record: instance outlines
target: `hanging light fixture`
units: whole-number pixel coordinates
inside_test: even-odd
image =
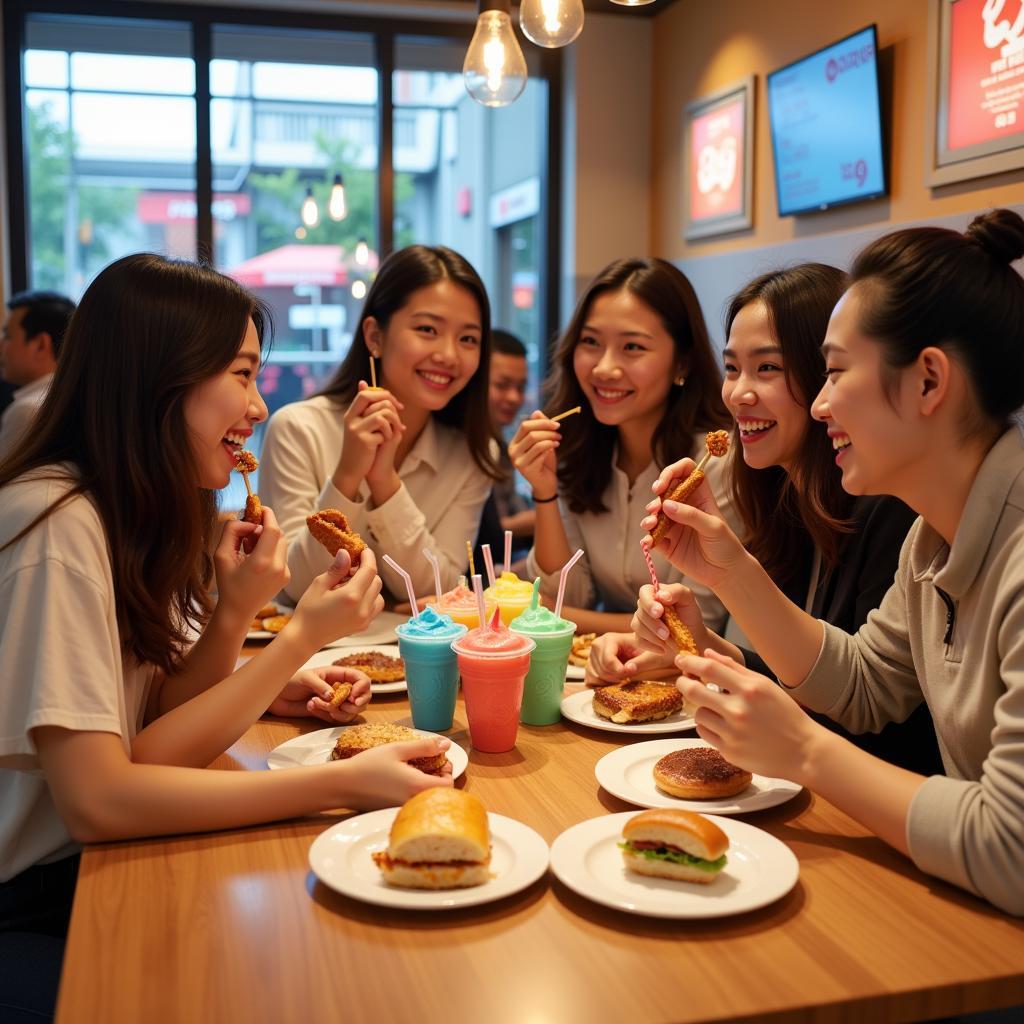
[[[341,222],[347,215],[347,204],[343,178],[340,173],[335,173],[328,203],[328,211],[332,220]]]
[[[309,229],[315,228],[319,222],[319,209],[313,194],[311,187],[307,187],[305,199],[302,204],[300,214],[302,222]]]
[[[522,0],[520,7],[520,26],[525,36],[537,45],[548,48],[556,48],[570,44],[578,37],[583,27],[584,19],[584,9],[582,0]]]
[[[357,242],[354,253],[354,258],[357,265],[364,266],[368,265],[369,261],[369,249],[367,239],[360,237]]]
[[[365,281],[358,279],[352,282],[351,293],[354,299],[361,300],[366,297],[367,289]]]
[[[655,0],[611,0],[612,3],[622,6],[632,7],[643,6],[655,2]]]
[[[479,14],[475,31],[465,57],[463,72],[466,89],[473,99],[487,107],[501,107],[510,104],[523,92],[527,78],[526,62],[515,36],[509,12],[510,0],[479,0]]]

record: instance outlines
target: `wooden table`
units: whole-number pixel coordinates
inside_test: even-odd
[[[974,1010],[1024,1004],[1024,925],[927,876],[832,806],[806,793],[785,805],[745,817],[787,843],[800,860],[800,880],[789,896],[758,912],[707,922],[668,922],[608,910],[581,898],[548,875],[525,892],[497,903],[455,912],[417,913],[380,909],[340,896],[316,881],[306,862],[310,843],[337,815],[215,834],[97,845],[83,855],[58,1009],[58,1022],[233,1024],[414,1021],[418,1024],[546,1024],[581,1022],[922,1020]],[[568,826],[599,814],[635,809],[599,790],[593,768],[599,757],[632,738],[565,724],[521,729],[517,750],[500,756],[471,753],[465,785],[493,811],[523,820],[550,842]],[[230,770],[263,770],[267,752],[278,743],[324,723],[263,719],[213,767]],[[409,720],[405,696],[374,699],[367,720]],[[461,703],[451,738],[470,749]]]

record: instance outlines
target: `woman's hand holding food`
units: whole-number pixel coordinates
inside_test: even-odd
[[[701,611],[689,588],[681,584],[661,585],[656,596],[653,586],[648,584],[641,587],[638,596],[638,606],[631,623],[638,648],[658,656],[671,658],[675,652],[668,627],[662,621],[666,604],[672,606],[683,623],[690,629],[697,651],[704,651],[712,642],[713,635],[706,629]]]
[[[402,403],[384,388],[372,389],[360,381],[358,392],[344,415],[344,438],[342,450],[333,478],[334,483],[343,494],[351,500],[356,500],[360,485],[373,470],[381,447],[390,446],[390,463],[393,471],[394,451],[405,429],[400,417]]]
[[[408,764],[409,760],[433,756],[451,747],[451,741],[443,737],[425,737],[414,741],[387,744],[367,750],[350,759],[333,762],[344,775],[343,792],[339,797],[339,806],[349,806],[363,810],[399,806],[416,793],[429,788],[453,786],[452,772],[450,760],[440,776],[430,775]]]
[[[351,563],[349,553],[341,548],[327,571],[314,579],[299,601],[289,628],[293,636],[302,635],[304,646],[316,650],[339,637],[362,632],[383,609],[384,603],[381,596],[382,582],[377,572],[376,560],[371,550],[367,548],[361,553],[358,568],[349,576]]]
[[[316,717],[333,724],[345,724],[352,721],[371,699],[370,680],[366,674],[356,669],[340,666],[329,665],[313,669],[301,670],[290,680],[268,709],[269,714],[285,717]],[[351,688],[347,697],[337,706],[333,705],[335,684],[350,684]]]
[[[785,778],[806,786],[815,749],[832,734],[812,720],[786,691],[771,680],[712,650],[705,656],[678,656],[675,663],[686,678],[679,678],[677,685],[687,705],[697,708],[694,715],[699,735],[721,752],[728,761],[749,771],[772,777]]]
[[[515,468],[529,483],[536,497],[547,498],[555,495],[558,489],[556,452],[560,442],[560,425],[537,410],[521,423],[508,449],[510,458]]]
[[[652,488],[659,496],[647,505],[648,516],[641,521],[641,528],[650,533],[656,525],[658,513],[663,513],[670,522],[670,529],[656,549],[667,555],[671,564],[688,576],[714,589],[733,571],[738,567],[746,555],[744,548],[723,518],[706,479],[695,489],[686,504],[660,498],[675,480],[688,476],[696,466],[691,459],[684,459],[664,469]]]
[[[264,506],[263,522],[260,526],[234,519],[226,521],[213,557],[220,615],[230,613],[234,619],[247,625],[259,610],[287,585],[290,575],[287,565],[287,542],[271,509]],[[247,544],[252,551],[246,552]]]
[[[673,661],[670,655],[658,656],[647,653],[637,644],[635,634],[609,632],[595,639],[590,649],[585,678],[586,685],[593,687],[620,682],[629,678],[642,677],[644,673],[661,670],[671,666]]]

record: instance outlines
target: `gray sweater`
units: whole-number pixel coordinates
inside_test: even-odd
[[[855,636],[825,623],[824,643],[814,668],[793,694],[808,707],[827,714],[852,731],[876,730],[889,721],[903,721],[923,698],[931,710],[947,776],[930,776],[915,794],[908,816],[907,839],[912,860],[923,870],[977,894],[1011,914],[1024,915],[1024,440],[1018,425],[1005,432],[985,458],[973,484],[952,547],[920,518],[914,523],[903,546],[894,584]]]

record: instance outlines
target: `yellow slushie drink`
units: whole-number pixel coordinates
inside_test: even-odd
[[[488,615],[495,604],[499,608],[502,622],[507,626],[530,605],[533,593],[533,584],[519,578],[516,574],[509,572],[502,572],[493,585],[484,591],[485,601],[488,605]]]

